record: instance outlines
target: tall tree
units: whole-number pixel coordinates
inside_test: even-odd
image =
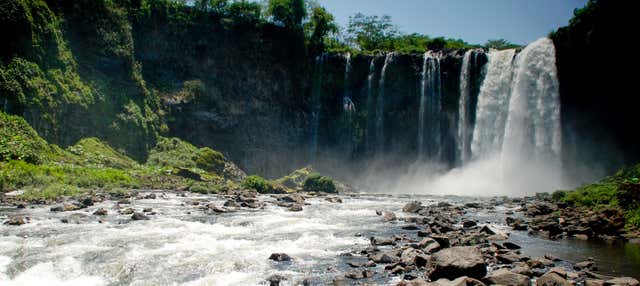
[[[333,15],[328,12],[325,8],[318,5],[314,5],[310,7],[311,13],[310,20],[304,25],[306,37],[309,41],[309,45],[313,54],[324,49],[324,41],[326,36],[331,33],[336,33],[339,27],[335,24]]]
[[[367,16],[361,13],[357,13],[349,18],[349,24],[347,28],[348,38],[362,49],[367,50],[384,49],[384,43],[398,35],[398,31],[396,26],[392,24],[391,17],[387,15],[380,16]]]
[[[269,0],[268,7],[268,14],[272,16],[274,21],[283,25],[290,28],[301,28],[303,19],[307,16],[307,13],[304,0]]]

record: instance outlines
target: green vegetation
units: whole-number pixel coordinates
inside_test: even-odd
[[[315,173],[308,176],[304,182],[303,187],[304,190],[310,192],[319,192],[332,193],[336,193],[336,188],[332,179],[328,177]]]
[[[22,117],[8,115],[0,111],[0,161],[21,160],[32,163],[42,163],[45,159],[44,155],[50,152],[50,148],[45,140],[43,140]]]
[[[290,28],[295,29],[300,29],[302,24],[302,20],[307,17],[307,11],[305,5],[305,0],[269,0],[267,9],[268,14],[272,17],[275,22],[283,25]]]
[[[252,175],[245,178],[245,179],[242,183],[243,188],[253,189],[259,192],[260,193],[270,193],[272,192],[274,188],[272,184],[268,181],[265,179],[261,177],[256,175]]]
[[[595,183],[583,186],[572,191],[559,191],[552,194],[552,198],[563,201],[571,205],[599,209],[609,207],[622,209],[625,213],[626,220],[628,226],[640,227],[640,164],[621,170],[614,175]]]
[[[493,40],[488,40],[484,45],[485,48],[488,48],[500,50],[509,49],[519,48],[522,46],[515,44],[503,39],[495,39]]]

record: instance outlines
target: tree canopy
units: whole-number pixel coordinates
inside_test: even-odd
[[[307,17],[307,11],[305,6],[305,0],[269,0],[268,5],[268,9],[267,11],[270,16],[273,17],[274,22],[279,23],[287,27],[292,28],[300,28],[302,25],[302,21]]]

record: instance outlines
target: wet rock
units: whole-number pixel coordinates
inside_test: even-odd
[[[393,275],[397,275],[401,274],[405,272],[405,270],[402,266],[398,265],[396,266],[392,269],[391,269],[390,273]]]
[[[439,243],[439,245],[443,248],[447,248],[451,246],[450,240],[448,236],[444,235],[434,235],[430,237],[432,238],[432,239]]]
[[[135,212],[136,211],[132,208],[126,208],[128,209],[120,210],[119,212],[120,214],[127,215],[134,214]]]
[[[433,253],[441,249],[441,245],[435,240],[432,238],[425,238],[416,245],[420,248],[426,253]]]
[[[279,286],[282,281],[286,281],[289,279],[283,275],[275,274],[267,278],[266,281],[270,283],[268,284],[271,286]]]
[[[370,240],[371,244],[375,246],[394,245],[395,243],[395,239],[391,238],[375,237],[371,237]]]
[[[500,269],[493,272],[486,277],[484,279],[487,284],[496,285],[503,285],[524,286],[529,286],[529,277],[527,276],[515,273],[506,269]]]
[[[517,254],[512,252],[509,252],[505,253],[496,255],[496,258],[500,263],[505,264],[512,264],[521,260],[521,259],[520,255]]]
[[[234,207],[236,208],[241,206],[236,202],[231,200],[229,200],[224,203],[225,208],[226,207]]]
[[[621,278],[616,278],[605,281],[605,285],[628,286],[636,286],[640,285],[639,281],[633,278],[629,277],[619,277]]]
[[[411,202],[405,205],[402,210],[404,212],[413,213],[417,213],[422,207],[422,203],[417,201],[413,201],[415,202]]]
[[[426,237],[430,235],[431,233],[430,229],[422,229],[424,230],[419,230],[417,234],[419,238],[420,237]]]
[[[153,212],[153,209],[151,208],[144,208],[143,211],[143,213],[148,213]]]
[[[495,235],[496,233],[496,232],[492,230],[489,226],[486,225],[484,226],[480,229],[480,232],[490,235]]]
[[[469,228],[473,227],[477,225],[477,222],[471,220],[467,220],[462,223],[462,224],[464,228]]]
[[[584,285],[587,286],[604,286],[606,282],[604,280],[596,279],[586,279]]]
[[[290,256],[284,253],[274,253],[270,255],[269,259],[272,260],[280,262],[285,261],[291,261],[292,259]]]
[[[545,215],[550,214],[555,211],[557,210],[557,206],[554,205],[549,203],[543,202],[538,202],[527,206],[526,213],[526,215],[531,216],[531,217]]]
[[[343,202],[341,198],[337,197],[328,197],[324,199],[327,201],[333,203],[341,203]]]
[[[588,260],[586,261],[580,262],[575,264],[573,267],[574,269],[579,270],[589,270],[594,271],[592,270],[597,270],[597,268],[594,261],[590,260]]]
[[[15,216],[11,217],[3,223],[6,225],[8,225],[15,226],[24,225],[26,222],[25,218],[20,216]]]
[[[216,213],[226,213],[227,211],[226,209],[219,207],[212,203],[208,204],[207,204],[206,208]]]
[[[131,204],[131,201],[128,199],[122,199],[118,201],[117,200],[117,204]]]
[[[142,213],[135,212],[131,217],[131,219],[135,221],[144,220],[149,220],[149,217],[148,217]]]
[[[395,262],[398,259],[394,256],[393,256],[386,252],[382,252],[384,253],[380,253],[372,255],[370,258],[374,263],[378,263],[387,264]]]
[[[563,261],[560,258],[551,254],[546,254],[545,253],[544,258],[549,260],[552,261]]]
[[[552,272],[548,272],[542,276],[536,281],[536,285],[539,286],[571,286],[572,284],[564,278],[559,275],[558,273]]]
[[[368,270],[356,270],[346,273],[345,276],[346,278],[356,280],[361,279],[368,278],[373,276],[373,272],[372,272]]]
[[[157,198],[156,194],[150,193],[151,194],[146,194],[146,195],[141,198],[143,199],[155,199]]]
[[[521,249],[521,246],[518,245],[514,243],[510,242],[505,242],[502,244],[505,248],[513,250]]]
[[[20,203],[16,205],[16,208],[19,209],[25,209],[26,207],[26,205],[22,203]]]
[[[474,278],[480,279],[486,275],[486,266],[481,252],[475,247],[468,246],[466,247],[455,247],[443,249],[432,255],[432,269],[429,276],[432,280],[442,278],[453,279],[465,275]]]
[[[364,265],[352,262],[347,262],[346,264],[350,266],[351,267],[355,268],[359,268],[363,266]]]
[[[414,224],[409,224],[411,225],[405,225],[401,227],[402,229],[407,230],[418,230],[419,228],[418,226]]]
[[[529,267],[525,264],[521,265],[514,266],[511,270],[511,272],[523,275],[530,277],[534,276],[534,274]]]
[[[382,213],[383,219],[383,220],[387,222],[391,221],[395,221],[397,219],[396,215],[392,212],[386,212],[386,211]]]
[[[286,210],[293,212],[298,212],[303,211],[303,210],[302,206],[298,204],[295,204],[291,206]]]
[[[98,210],[94,211],[93,215],[100,216],[105,216],[109,213],[108,212],[105,208],[99,208]]]
[[[305,198],[302,195],[298,194],[289,194],[278,198],[278,201],[293,203],[302,204],[305,202]]]
[[[60,206],[56,206],[51,208],[50,209],[51,212],[60,212],[75,211],[80,209],[81,208],[77,205],[69,203],[65,203]]]

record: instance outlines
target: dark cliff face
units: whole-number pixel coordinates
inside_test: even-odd
[[[620,57],[614,55],[611,51],[623,39],[629,39],[629,20],[633,19],[627,3],[623,1],[611,1],[602,0],[590,2],[587,7],[579,11],[568,27],[561,28],[551,36],[554,41],[557,52],[557,63],[562,104],[563,140],[563,150],[565,166],[568,172],[582,169],[585,165],[602,167],[607,174],[613,172],[622,165],[628,165],[640,160],[640,134],[637,130],[640,119],[638,112],[640,100],[635,87],[638,57],[632,55]]]

